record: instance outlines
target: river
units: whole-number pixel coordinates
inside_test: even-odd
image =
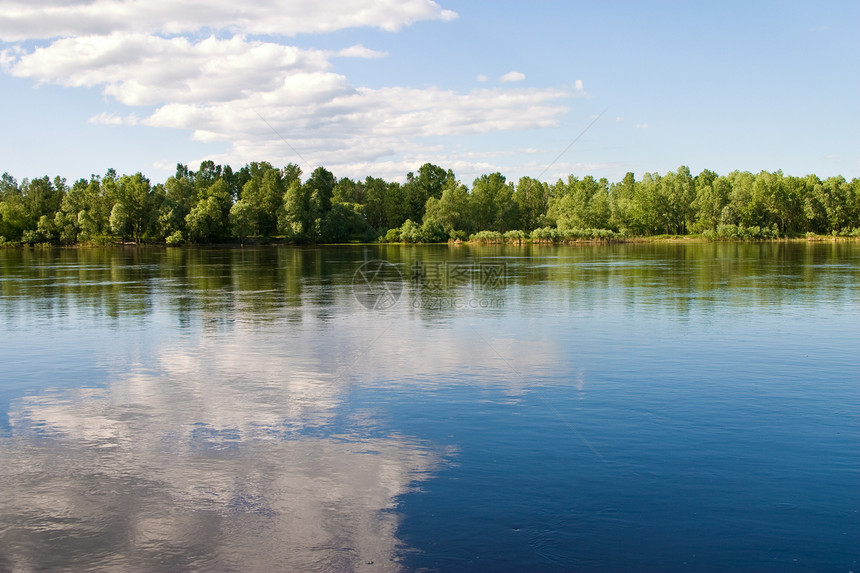
[[[545,246],[371,246],[0,250],[0,571],[857,571],[860,563],[860,242],[549,245]]]

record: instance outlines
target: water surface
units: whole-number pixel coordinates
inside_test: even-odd
[[[58,570],[332,571],[728,571],[857,571],[860,552],[860,323],[860,243],[729,243],[542,247],[352,246],[309,248],[0,250],[0,571]]]

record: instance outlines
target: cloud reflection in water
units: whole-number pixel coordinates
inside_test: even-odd
[[[0,441],[0,481],[3,493],[0,509],[1,569],[221,570],[398,571],[397,499],[433,472],[447,453],[411,438],[380,430],[371,411],[351,411],[346,422],[341,419],[345,383],[309,362],[300,365],[289,359],[246,360],[245,377],[230,362],[250,349],[222,341],[210,346],[205,340],[199,346],[162,351],[159,368],[113,380],[104,388],[54,390],[14,401],[10,412],[11,436]]]

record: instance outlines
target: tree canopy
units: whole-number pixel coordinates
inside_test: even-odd
[[[714,238],[756,238],[797,236],[805,233],[860,236],[860,179],[847,180],[843,177],[787,176],[782,171],[754,173],[735,171],[723,176],[707,169],[694,176],[686,165],[665,174],[647,173],[639,180],[630,172],[619,182],[571,175],[552,184],[524,176],[515,184],[500,173],[483,174],[466,187],[452,171],[429,163],[406,175],[404,184],[368,176],[364,180],[340,179],[323,167],[316,168],[303,182],[302,171],[295,163],[279,168],[267,162],[252,162],[237,170],[205,160],[195,172],[181,163],[165,182],[153,184],[141,173],[120,176],[113,169],[67,185],[65,178],[45,176],[18,181],[7,172],[0,179],[0,245],[49,243],[63,245],[82,243],[125,241],[177,244],[280,239],[300,243],[386,240],[412,242],[430,242],[469,238],[554,240],[559,237],[594,237],[699,234]]]

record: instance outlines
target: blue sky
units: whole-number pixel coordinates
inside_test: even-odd
[[[322,164],[339,176],[377,176],[397,181],[427,161],[452,169],[465,184],[484,173],[499,171],[512,180],[527,175],[551,181],[571,173],[620,180],[624,173],[665,172],[687,164],[692,171],[783,170],[786,174],[860,177],[860,2],[534,2],[416,0],[315,2],[307,0],[261,2],[237,9],[234,0],[210,0],[205,3],[170,0],[0,0],[0,131],[0,169],[19,178],[58,174],[72,180],[114,168],[121,173],[142,172],[156,182],[168,178],[178,161],[193,166],[207,158],[238,167],[252,160],[299,164],[306,172]]]

